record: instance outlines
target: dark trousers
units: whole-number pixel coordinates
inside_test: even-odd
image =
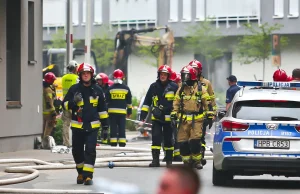
[[[156,121],[152,121],[152,150],[158,149],[159,150],[161,149],[162,139],[163,137],[164,139],[164,146],[165,150],[174,150],[172,139],[173,139],[173,130],[170,123],[164,123]]]
[[[126,115],[124,114],[115,114],[111,113],[109,114],[110,126],[110,145],[113,146],[117,146],[118,143],[120,147],[125,147],[126,145],[126,136],[125,132],[126,122]]]
[[[96,130],[89,132],[74,130],[72,130],[72,152],[74,160],[76,164],[76,167],[78,174],[82,174],[84,178],[88,177],[93,178],[94,167],[96,156],[96,150],[97,138],[98,130]]]

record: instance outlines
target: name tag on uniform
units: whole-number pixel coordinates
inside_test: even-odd
[[[111,96],[112,99],[125,99],[126,95],[127,94],[118,94],[112,93]]]

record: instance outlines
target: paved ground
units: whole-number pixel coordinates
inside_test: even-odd
[[[162,174],[165,168],[117,168],[111,169],[107,168],[98,168],[95,170],[94,185],[90,186],[79,185],[75,184],[76,175],[76,171],[72,169],[66,170],[40,170],[40,176],[32,181],[11,185],[1,186],[0,190],[4,188],[16,188],[39,189],[44,189],[83,190],[89,190],[93,192],[118,193],[119,194],[124,193],[128,194],[133,193],[139,189],[144,192],[141,193],[154,194],[159,182],[159,178]],[[200,171],[198,171],[201,177],[203,188],[201,192],[203,194],[241,194],[239,193],[248,194],[256,193],[267,194],[298,194],[300,187],[300,178],[290,178],[265,176],[251,177],[235,177],[235,179],[232,186],[224,187],[216,187],[212,185],[212,161],[208,161],[208,162],[204,169]],[[50,161],[56,161],[71,160],[72,158],[71,154],[56,154],[43,150],[30,150],[32,151],[27,151],[11,153],[0,153],[0,159],[7,158],[35,158]],[[146,148],[150,146],[150,141],[139,141],[137,142],[128,143],[130,147]],[[2,172],[0,174],[0,182],[5,178],[10,178],[24,176],[21,174],[9,174]],[[99,151],[98,154],[99,157],[115,155],[117,152],[112,153],[111,151]],[[7,164],[0,164],[1,172]],[[207,140],[211,143],[212,136],[208,135]],[[143,163],[147,164],[150,162],[145,162]]]

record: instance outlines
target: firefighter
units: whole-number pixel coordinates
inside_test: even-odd
[[[205,79],[203,75],[202,74],[202,63],[196,60],[192,60],[189,64],[190,65],[196,70],[197,76],[198,81],[203,85],[208,93],[209,97],[210,98],[207,98],[208,103],[208,107],[209,111],[207,113],[206,117],[204,121],[202,137],[201,139],[202,145],[202,153],[203,159],[205,154],[206,146],[205,136],[206,134],[206,129],[208,126],[210,130],[214,122],[217,109],[217,108],[215,100],[215,97],[211,82],[209,80]],[[205,163],[206,162],[202,163],[205,164]]]
[[[96,78],[97,83],[102,89],[105,94],[109,86],[108,85],[109,77],[104,73],[100,73],[96,76],[95,80]]]
[[[277,81],[281,82],[279,81],[283,82],[288,81],[288,77],[286,73],[283,69],[278,69],[274,72],[273,77],[273,81]]]
[[[292,78],[293,78],[292,82],[300,82],[300,68],[297,68],[293,70],[292,73]]]
[[[176,75],[175,83],[179,86],[177,87],[181,87],[181,82],[182,84],[181,79],[181,75],[182,74],[178,73]]]
[[[54,101],[56,97],[55,89],[53,85],[54,81],[56,80],[56,76],[51,72],[49,72],[45,74],[43,82],[43,129],[42,142],[42,146],[44,149],[48,149],[49,147],[45,145],[49,145],[45,142],[48,142],[47,137],[51,135],[52,131],[55,126],[56,122],[56,113],[54,105]]]
[[[100,127],[102,124],[102,130],[106,132],[103,138],[107,139],[108,122],[107,121],[108,116],[107,111],[107,107],[104,98],[103,90],[98,86],[93,78],[94,70],[92,66],[86,63],[83,63],[78,66],[79,83],[73,85],[67,93],[63,101],[63,109],[72,111],[71,130],[72,128],[72,152],[78,174],[77,179],[77,184],[93,185],[93,177],[94,167],[96,156],[97,135]]]
[[[166,162],[167,166],[172,164],[174,146],[172,141],[173,137],[173,130],[171,124],[170,114],[172,110],[174,97],[178,87],[177,85],[172,83],[169,79],[171,73],[171,69],[168,65],[163,65],[159,67],[157,72],[158,74],[156,82],[152,83],[149,88],[146,95],[142,108],[141,112],[140,119],[144,122],[146,118],[149,111],[149,107],[153,106],[152,107],[152,147],[151,145],[153,161],[148,165],[151,167],[159,167],[160,163],[159,158],[162,141],[162,136],[164,139],[164,148],[166,155]]]
[[[174,135],[173,133],[174,146],[173,157],[173,161],[178,161],[178,162],[182,161],[180,154],[179,145],[177,141],[177,132],[176,134],[177,130],[177,126],[176,121],[174,125],[171,126],[175,129],[173,129]],[[177,75],[175,71],[171,70],[171,73],[169,79],[170,80],[174,83],[179,87],[178,83],[177,85],[178,80]],[[163,161],[166,161],[166,157],[164,157]]]
[[[68,73],[66,74],[62,77],[62,81],[63,97],[65,97],[70,87],[75,84],[78,83],[77,67],[78,65],[76,61],[70,61],[67,67]],[[63,123],[63,135],[62,137],[63,141],[63,145],[64,145],[70,148],[71,144],[69,140],[69,133],[71,120],[72,114],[70,110],[63,110],[62,116],[61,116]]]
[[[206,116],[206,112],[208,111],[208,104],[207,99],[209,99],[209,96],[204,86],[198,83],[197,72],[192,66],[188,65],[181,69],[182,85],[177,91],[173,105],[174,108],[171,114],[171,120],[179,120],[178,129],[178,141],[180,145],[180,153],[184,164],[198,169],[202,169],[203,167],[201,163],[202,159],[201,145],[202,143],[202,133],[203,123]]]
[[[119,145],[119,147],[126,147],[126,136],[125,132],[126,122],[126,117],[129,118],[132,113],[132,97],[131,92],[129,87],[123,84],[123,80],[124,74],[120,69],[117,69],[113,72],[114,84],[108,88],[105,95],[108,106],[108,110],[110,123],[110,145],[115,146]]]

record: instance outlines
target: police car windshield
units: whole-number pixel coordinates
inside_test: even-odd
[[[251,100],[249,101],[239,101],[234,104],[232,116],[237,119],[250,120],[273,121],[291,121],[300,120],[300,102],[292,101],[287,101],[265,100]]]

